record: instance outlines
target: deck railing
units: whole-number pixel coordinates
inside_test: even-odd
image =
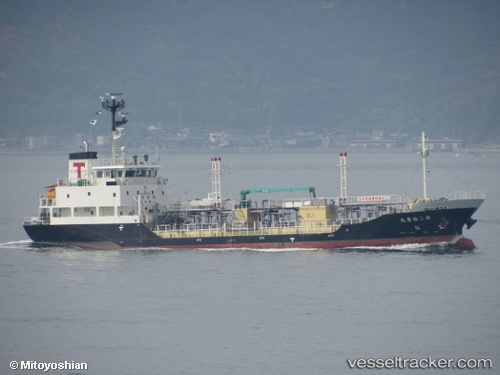
[[[455,200],[474,199],[485,199],[485,192],[483,191],[452,191],[447,197],[448,200]]]
[[[41,217],[43,218],[37,217],[24,217],[23,221],[23,225],[49,225],[50,223],[50,218],[48,217]]]
[[[342,224],[354,224],[368,221],[363,218],[361,219],[327,220],[327,221],[308,222],[298,225],[294,222],[285,222],[270,226],[235,226],[231,227],[226,225],[218,226],[216,224],[188,225],[177,228],[167,225],[156,225],[154,232],[162,238],[182,238],[205,237],[238,236],[257,236],[275,235],[312,234],[333,233],[339,229]]]

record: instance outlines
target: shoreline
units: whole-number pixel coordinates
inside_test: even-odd
[[[286,153],[290,152],[303,153],[336,153],[345,151],[351,153],[412,153],[417,151],[409,148],[391,148],[387,149],[367,148],[336,147],[334,148],[202,148],[165,148],[157,150],[162,153],[206,153],[221,152],[244,153]],[[0,149],[0,154],[13,155],[56,155],[66,153],[74,152],[74,149],[59,149]],[[452,153],[465,156],[469,155],[473,156],[477,154],[493,154],[500,153],[500,148],[462,148],[455,150],[430,150],[435,153]],[[94,151],[107,153],[108,149],[98,149]]]

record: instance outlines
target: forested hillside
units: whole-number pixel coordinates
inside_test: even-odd
[[[495,0],[462,1],[458,0],[357,0],[353,1],[319,0],[143,0],[139,1],[7,0],[0,2],[0,133],[17,132],[27,135],[74,133],[87,126],[99,106],[99,96],[109,92],[124,92],[131,125],[172,124],[215,131],[236,129],[240,132],[265,132],[270,124],[275,132],[311,129],[323,132],[338,129],[350,134],[383,130],[388,134],[395,132],[417,134],[424,129],[433,136],[460,137],[473,144],[500,137],[500,2]]]

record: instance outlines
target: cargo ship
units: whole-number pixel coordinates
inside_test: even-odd
[[[85,143],[78,152],[69,153],[68,175],[45,187],[39,197],[37,216],[24,218],[23,226],[28,236],[35,242],[96,249],[136,249],[153,248],[176,249],[334,249],[363,247],[374,248],[391,248],[408,244],[444,244],[465,249],[474,249],[474,243],[462,235],[465,226],[468,230],[477,221],[471,217],[485,200],[485,192],[453,192],[446,198],[432,199],[427,196],[427,160],[429,153],[425,133],[422,133],[420,155],[422,159],[423,185],[423,197],[414,199],[401,195],[348,196],[347,191],[347,153],[341,152],[339,156],[340,196],[319,197],[313,186],[299,187],[265,188],[241,190],[239,200],[223,199],[221,188],[221,157],[210,158],[212,187],[206,198],[183,201],[170,192],[167,179],[160,175],[161,167],[157,156],[127,156],[124,147],[119,147],[119,141],[128,118],[120,112],[126,105],[120,94],[108,94],[101,98],[102,109],[111,112],[111,156],[102,158]],[[249,197],[259,193],[272,193],[303,190],[304,198],[253,200]]]

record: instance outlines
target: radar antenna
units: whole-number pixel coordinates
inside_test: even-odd
[[[115,160],[116,154],[116,140],[120,138],[121,134],[118,132],[122,129],[117,129],[117,127],[122,126],[129,121],[128,120],[125,115],[118,112],[125,107],[125,99],[117,99],[117,96],[121,96],[121,93],[107,93],[105,97],[101,97],[102,104],[102,108],[110,112],[112,116],[111,140],[112,146],[112,154],[113,160]],[[117,119],[117,112],[119,116]]]

